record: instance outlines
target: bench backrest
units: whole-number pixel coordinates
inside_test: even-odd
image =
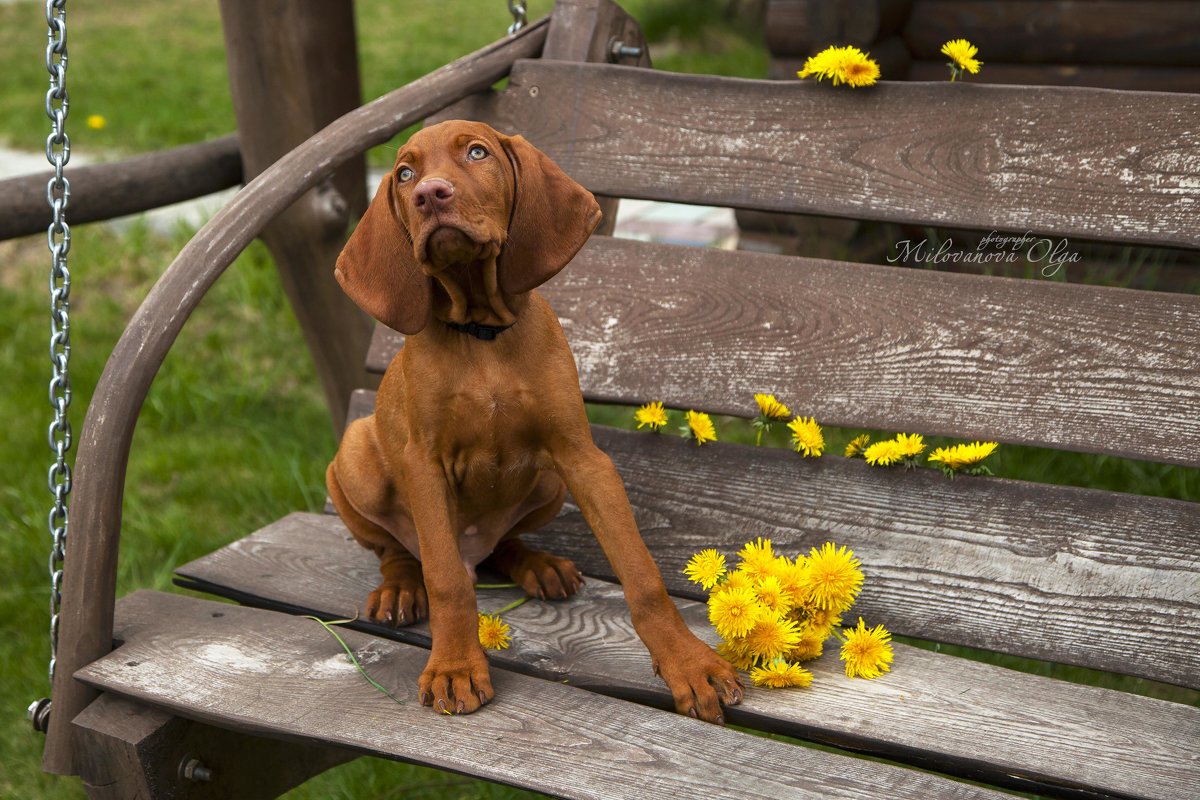
[[[670,406],[754,417],[753,393],[767,390],[823,424],[1035,445],[1200,466],[1200,297],[643,243],[596,237],[545,290],[571,340],[587,400],[631,404],[660,399]],[[866,90],[834,90],[825,85],[687,76],[622,67],[519,61],[506,88],[454,109],[528,138],[597,194],[1068,238],[1200,248],[1200,96],[1079,89],[888,83]],[[1200,686],[1200,655],[1187,643],[1200,637],[1200,504],[998,479],[947,482],[938,472],[883,471],[840,459],[804,462],[791,453],[736,447],[679,450],[668,470],[645,461],[627,437],[611,439],[645,534],[673,590],[696,595],[677,570],[701,546],[735,548],[753,535],[771,535],[784,550],[803,550],[830,537],[852,546],[873,571],[859,606],[901,633]],[[381,330],[372,349],[372,366],[382,370],[399,345],[398,337]]]

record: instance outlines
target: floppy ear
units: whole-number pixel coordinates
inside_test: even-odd
[[[393,202],[392,177],[389,173],[383,179],[372,201],[338,258],[335,267],[335,276],[345,292],[360,308],[385,325],[404,334],[415,334],[427,326],[431,313],[431,280],[422,270],[414,255],[411,237],[399,220]]]
[[[602,213],[593,195],[564,173],[551,159],[520,136],[500,137],[514,169],[514,204],[506,243],[497,260],[501,290],[508,294],[522,294],[545,282],[566,266],[586,241],[600,221]]]

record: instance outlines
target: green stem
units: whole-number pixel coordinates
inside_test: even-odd
[[[305,615],[304,618],[310,619],[318,623],[334,636],[357,669],[372,686],[398,704],[405,705],[404,701],[397,698],[387,689],[377,682],[367,673],[343,638],[334,630],[332,626],[356,621],[357,617],[344,620],[338,620],[327,622],[315,616]]]
[[[493,613],[493,616],[499,616],[499,615],[514,609],[525,603],[531,599],[531,596],[526,595]]]
[[[500,589],[519,588],[519,585],[515,583],[500,583],[496,584],[477,584],[473,587],[476,589]]]

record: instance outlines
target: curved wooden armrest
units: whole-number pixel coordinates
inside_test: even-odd
[[[53,709],[43,763],[45,771],[61,774],[77,774],[69,742],[71,721],[97,694],[73,678],[76,671],[111,651],[117,558],[126,467],[136,420],[153,379],[188,317],[214,282],[269,221],[326,178],[345,161],[471,93],[484,90],[509,73],[515,60],[538,57],[547,35],[548,19],[527,26],[520,32],[451,63],[336,120],[255,178],[209,221],[181,251],[142,303],[111,354],[88,409],[80,441],[70,513],[73,522],[65,567]]]

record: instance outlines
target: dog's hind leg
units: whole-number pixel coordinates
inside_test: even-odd
[[[527,547],[519,538],[519,534],[534,531],[549,523],[557,516],[565,497],[565,485],[553,474],[552,479],[558,485],[546,487],[553,492],[552,499],[531,511],[518,521],[485,562],[485,566],[507,575],[530,595],[544,599],[564,599],[576,593],[585,581],[572,561]]]

